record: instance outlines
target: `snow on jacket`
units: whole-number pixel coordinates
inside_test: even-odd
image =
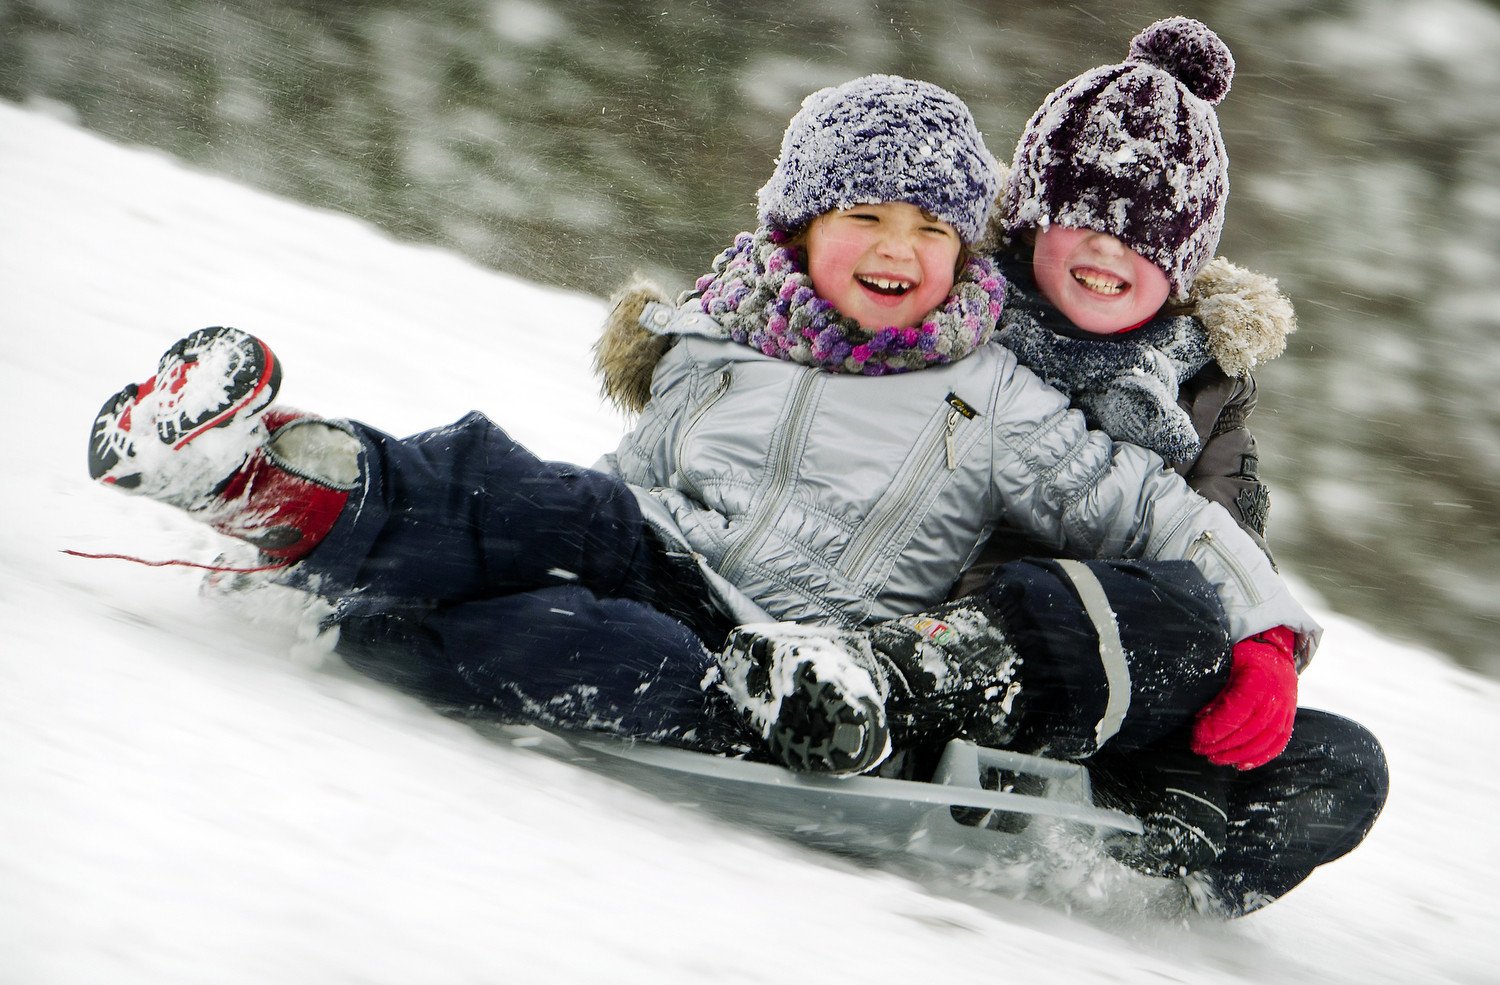
[[[1314,639],[1320,629],[1287,589],[1255,544],[1223,510],[1198,496],[1154,454],[1087,429],[1081,414],[998,344],[987,344],[956,363],[878,378],[837,374],[769,357],[728,339],[722,326],[691,303],[677,308],[637,288],[617,304],[600,346],[605,392],[627,404],[638,402],[649,378],[649,395],[636,426],[598,467],[615,472],[633,487],[648,519],[673,541],[701,558],[736,616],[854,626],[920,610],[940,601],[995,527],[1006,524],[1057,554],[1194,560],[1220,592],[1236,639],[1282,624]]]

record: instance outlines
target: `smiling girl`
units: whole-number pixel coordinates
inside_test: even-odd
[[[806,235],[809,277],[816,292],[867,330],[876,331],[884,327],[916,325],[944,300],[953,283],[962,244],[953,226],[907,202],[889,202],[862,205],[821,215],[809,225]]]

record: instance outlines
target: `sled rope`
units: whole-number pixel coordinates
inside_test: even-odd
[[[241,567],[206,564],[179,559],[159,560],[151,560],[125,554],[107,553],[91,553],[68,549],[63,549],[62,553],[81,558],[97,560],[124,560],[150,567],[160,567],[177,566],[222,573],[249,574],[282,569],[290,566],[292,562],[285,561],[253,567]]]

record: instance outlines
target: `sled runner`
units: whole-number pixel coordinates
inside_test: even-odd
[[[1141,833],[1141,822],[1127,813],[1093,806],[1087,771],[1078,764],[978,746],[958,739],[947,743],[931,782],[864,776],[842,778],[788,771],[780,766],[719,757],[650,744],[621,742],[596,736],[562,736],[572,753],[568,757],[656,795],[822,847],[842,847],[859,854],[890,848],[948,863],[976,863],[995,857],[1031,835],[1035,826],[1058,825],[1079,829],[1101,838],[1117,832]],[[529,741],[547,752],[544,739]]]

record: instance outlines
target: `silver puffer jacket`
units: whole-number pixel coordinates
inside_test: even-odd
[[[598,464],[630,482],[653,525],[706,563],[730,610],[744,621],[771,619],[853,626],[921,610],[939,602],[994,527],[1002,523],[1071,556],[1192,559],[1219,590],[1237,640],[1285,624],[1312,642],[1320,628],[1289,592],[1257,546],[1221,508],[1200,498],[1154,454],[1086,429],[1082,415],[996,343],[954,363],[896,376],[874,377],[834,374],[772,358],[727,339],[720,324],[695,308],[639,299],[618,307],[608,332],[629,336],[625,357],[600,358],[608,392],[619,393],[623,377],[651,366],[649,398],[634,429]]]

